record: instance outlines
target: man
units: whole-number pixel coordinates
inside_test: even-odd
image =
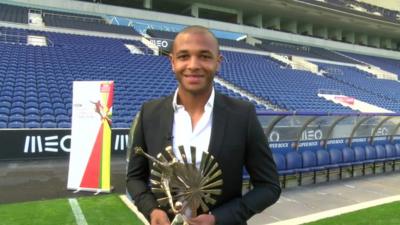
[[[178,34],[175,39],[170,56],[173,71],[179,84],[175,94],[165,98],[152,101],[144,104],[134,126],[130,148],[140,146],[146,152],[154,157],[168,145],[172,145],[175,153],[178,145],[184,145],[186,150],[191,146],[195,146],[197,150],[207,151],[216,158],[222,172],[223,185],[221,195],[217,197],[216,205],[210,207],[210,213],[202,214],[189,220],[190,225],[210,225],[214,224],[229,225],[245,224],[250,217],[276,202],[280,194],[280,190],[277,172],[263,132],[256,116],[254,106],[250,103],[230,98],[215,92],[213,86],[213,79],[220,66],[222,58],[219,49],[218,42],[214,35],[204,27],[198,26],[189,26]],[[170,224],[168,213],[159,207],[157,202],[149,187],[150,164],[145,157],[132,153],[130,157],[127,174],[127,188],[139,210],[147,217],[152,225],[166,225]],[[254,188],[242,196],[242,172],[244,165],[250,175],[252,184]]]

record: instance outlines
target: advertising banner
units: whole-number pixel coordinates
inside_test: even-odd
[[[110,183],[110,166],[111,144],[111,123],[112,109],[114,85],[113,81],[75,81],[73,85],[72,124],[71,129],[71,147],[68,178],[68,189],[83,190],[101,192],[110,192],[111,188]]]
[[[0,152],[0,160],[26,160],[62,158],[67,158],[71,149],[71,129],[0,129],[0,143],[6,147],[2,148]],[[125,155],[128,142],[128,135],[129,129],[121,129],[117,128],[112,130],[112,140],[111,138],[112,155]]]

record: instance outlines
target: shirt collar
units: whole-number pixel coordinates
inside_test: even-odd
[[[213,86],[212,91],[212,92],[204,108],[206,112],[209,109],[213,109],[214,102],[215,96],[215,91]],[[175,112],[179,110],[184,108],[183,105],[178,105],[177,100],[178,91],[179,87],[175,90],[175,91],[172,104],[174,111]]]

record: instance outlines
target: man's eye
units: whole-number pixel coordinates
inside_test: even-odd
[[[209,55],[202,55],[199,57],[206,59],[210,59],[212,57]]]
[[[180,59],[185,59],[189,56],[185,55],[178,55],[177,58]]]

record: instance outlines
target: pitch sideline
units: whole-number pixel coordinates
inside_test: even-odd
[[[74,215],[77,225],[88,225],[88,224],[82,211],[79,205],[79,203],[76,198],[69,198],[68,200]]]
[[[388,203],[391,203],[396,201],[400,201],[400,195],[394,195],[396,196],[392,196],[378,199],[364,202],[351,205],[333,209],[320,212],[304,216],[286,220],[267,224],[263,224],[266,225],[297,225],[312,222],[323,219],[336,216],[343,214],[352,212],[357,211],[363,209],[372,207]]]
[[[143,214],[139,212],[137,208],[132,202],[126,195],[120,195],[119,197],[130,210],[136,214],[138,218],[142,221],[144,225],[150,225],[146,219],[143,215]]]

